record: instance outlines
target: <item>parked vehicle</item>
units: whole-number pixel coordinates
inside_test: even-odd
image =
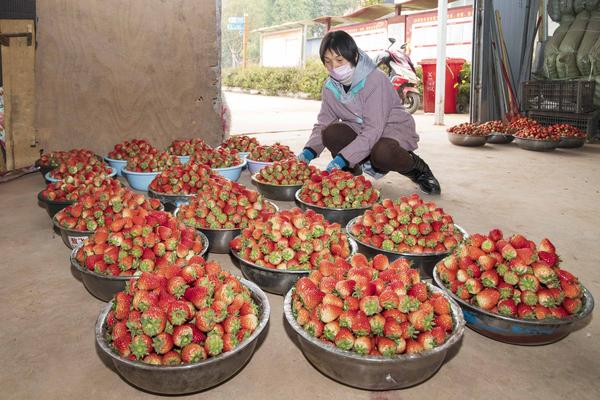
[[[405,53],[406,43],[399,46],[394,46],[397,40],[393,38],[389,38],[390,45],[387,49],[376,56],[375,62],[378,66],[383,65],[387,65],[389,72],[389,77],[396,90],[399,95],[406,110],[412,114],[420,107],[422,95],[417,88],[420,80],[416,74],[415,68],[409,56]]]

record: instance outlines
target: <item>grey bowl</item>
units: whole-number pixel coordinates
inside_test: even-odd
[[[362,356],[356,353],[339,349],[332,345],[327,344],[311,336],[297,323],[292,313],[291,301],[292,291],[287,292],[284,302],[284,313],[288,323],[296,333],[300,347],[308,361],[321,372],[333,379],[346,385],[369,390],[391,390],[404,388],[416,385],[430,378],[441,366],[449,350],[459,342],[464,332],[465,322],[460,308],[456,302],[446,295],[451,305],[454,324],[454,328],[444,344],[436,348],[415,354],[403,354],[392,357],[374,356]],[[433,292],[444,292],[428,283],[429,289]]]
[[[259,193],[261,193],[264,197],[272,200],[283,201],[294,201],[296,192],[303,186],[302,184],[298,185],[275,185],[262,182],[258,181],[256,178],[258,174],[254,174],[251,178],[252,182],[257,188]]]
[[[401,258],[409,259],[412,263],[412,267],[419,270],[420,276],[424,279],[431,279],[433,269],[438,262],[450,254],[450,251],[431,253],[402,253],[391,251],[387,251],[370,245],[366,243],[362,242],[351,234],[351,228],[357,221],[358,217],[356,217],[347,224],[346,229],[348,236],[352,238],[356,243],[358,247],[358,252],[363,254],[370,258],[371,258],[378,254],[384,254],[391,261]],[[453,225],[463,234],[463,240],[469,237],[468,233],[461,227],[457,225]]]
[[[210,253],[221,254],[228,254],[231,250],[229,245],[232,240],[241,233],[241,228],[227,229],[196,228],[196,230],[204,235],[208,240]],[[277,205],[271,202],[267,202],[272,205],[277,212],[279,209]],[[174,215],[177,216],[179,208],[174,211]]]
[[[298,207],[305,211],[310,209],[324,216],[327,221],[338,223],[343,226],[356,217],[363,215],[365,211],[371,208],[375,203],[366,207],[343,209],[345,208],[326,208],[307,203],[301,200],[299,196],[301,189],[299,189],[295,195],[295,200]]]
[[[63,242],[69,249],[73,249],[77,247],[83,243],[86,239],[94,233],[93,231],[81,231],[65,228],[60,225],[56,220],[56,217],[52,217],[52,221],[56,229],[60,232]]]
[[[485,145],[487,141],[487,136],[478,136],[460,135],[456,134],[448,133],[448,138],[451,143],[458,146],[472,147],[476,147]]]
[[[557,148],[579,148],[583,146],[584,146],[586,138],[570,137],[561,137],[561,139],[558,144]]]
[[[148,392],[171,395],[179,395],[197,392],[213,387],[225,381],[235,374],[246,364],[253,354],[259,338],[264,331],[269,321],[270,313],[270,307],[267,297],[263,291],[252,282],[242,279],[242,284],[252,291],[252,297],[260,308],[259,325],[252,335],[231,351],[205,360],[198,363],[175,366],[156,366],[137,361],[128,360],[120,356],[112,350],[106,338],[107,333],[106,318],[108,313],[111,309],[112,302],[106,306],[97,319],[95,332],[97,348],[111,359],[117,372],[129,383]]]
[[[194,194],[171,194],[156,192],[149,188],[148,189],[148,196],[151,198],[155,198],[159,200],[164,206],[166,211],[171,212],[177,209],[180,205],[190,203],[188,202],[197,196]]]
[[[556,149],[558,145],[559,141],[542,140],[532,139],[527,139],[515,137],[514,142],[521,148],[526,150],[544,152],[552,151]]]
[[[589,291],[583,286],[583,308],[579,314],[563,319],[539,320],[526,320],[504,316],[492,313],[470,304],[461,299],[447,289],[437,272],[437,265],[433,272],[433,278],[437,286],[441,288],[453,299],[459,304],[463,311],[467,326],[478,333],[498,341],[520,345],[541,345],[553,343],[565,337],[585,324],[594,307],[594,299]]]
[[[304,276],[308,276],[311,271],[303,271],[281,270],[267,268],[253,263],[243,259],[236,250],[230,249],[233,256],[239,261],[241,270],[244,277],[254,282],[260,287],[267,292],[279,295],[284,295],[288,292],[298,279]],[[349,239],[351,251],[351,255],[356,253],[357,249],[356,244],[353,240]]]
[[[112,276],[100,274],[91,271],[79,264],[75,257],[76,253],[83,244],[82,244],[74,248],[71,253],[70,258],[71,265],[80,272],[83,283],[87,290],[95,297],[103,301],[110,301],[118,291],[123,291],[128,280],[132,279],[137,279],[137,276]],[[208,239],[203,234],[199,233],[200,236],[203,243],[203,249],[200,255],[205,257],[209,244]]]
[[[514,140],[514,136],[510,134],[506,134],[497,132],[491,132],[487,137],[487,143],[496,144],[506,144],[510,143]]]
[[[75,203],[74,201],[52,201],[45,198],[42,194],[43,190],[38,193],[37,197],[38,201],[43,204],[50,218],[53,218],[56,213],[69,206]]]

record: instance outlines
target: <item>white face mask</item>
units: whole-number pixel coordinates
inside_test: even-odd
[[[331,77],[344,85],[350,85],[352,82],[352,78],[354,70],[355,69],[350,62],[345,64],[328,71]]]

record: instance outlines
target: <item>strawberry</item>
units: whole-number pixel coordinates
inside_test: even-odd
[[[572,315],[577,314],[581,311],[582,307],[582,303],[581,299],[577,298],[572,298],[566,297],[563,302],[562,305],[567,312]]]
[[[191,343],[182,348],[181,354],[181,358],[184,363],[196,363],[201,361],[207,358],[207,353],[204,347],[197,343]]]
[[[189,286],[186,283],[185,279],[180,276],[174,276],[168,280],[167,284],[167,288],[168,292],[177,298],[181,298],[184,294]]]
[[[316,337],[320,337],[323,333],[324,328],[324,324],[319,320],[315,319],[310,319],[304,326],[304,328],[311,336]]]
[[[340,328],[335,338],[335,345],[339,348],[345,350],[350,350],[354,347],[355,338],[351,331],[346,328]]]
[[[209,335],[206,340],[204,348],[209,355],[214,357],[222,353],[223,349],[223,340],[221,336],[217,335]]]
[[[240,317],[240,324],[241,328],[250,331],[254,331],[258,326],[259,320],[258,322],[258,317],[254,314],[247,314]]]
[[[419,282],[415,284],[408,290],[407,294],[414,297],[418,300],[422,302],[423,302],[427,300],[428,294],[427,285],[423,282]]]
[[[443,329],[447,332],[451,332],[453,329],[453,322],[452,318],[450,314],[442,314],[440,315],[436,315],[434,319],[434,323],[436,327],[439,327]]]
[[[153,337],[153,348],[157,354],[165,354],[170,351],[174,345],[173,340],[171,335],[165,332],[163,332]]]
[[[496,270],[492,269],[493,270],[488,270],[484,271],[481,275],[481,282],[484,287],[487,287],[494,288],[498,286],[500,281],[500,278]]]
[[[148,336],[144,334],[140,334],[133,337],[129,346],[132,354],[138,359],[143,359],[147,355],[151,353],[152,349],[152,339]]]
[[[184,296],[185,300],[190,301],[197,309],[201,309],[209,306],[211,301],[211,296],[210,292],[208,288],[204,286],[197,286],[193,287],[188,287],[185,291]]]
[[[168,320],[171,324],[176,326],[181,325],[187,322],[193,315],[193,311],[187,303],[182,301],[174,301],[168,304],[167,311],[166,310]]]
[[[423,331],[431,329],[433,324],[433,312],[426,312],[423,310],[418,310],[409,314],[409,319],[410,323],[414,326],[416,330]]]
[[[337,319],[342,312],[342,308],[338,306],[330,304],[322,304],[324,305],[320,308],[319,315],[320,320],[325,324],[333,321]]]
[[[178,326],[174,327],[172,337],[174,344],[178,347],[182,348],[191,343],[200,343],[204,341],[204,334],[197,329],[194,325],[190,324],[185,324]]]
[[[449,314],[451,313],[451,309],[449,301],[444,296],[438,295],[440,296],[435,296],[431,298],[431,302],[433,306],[434,312],[437,315]]]
[[[206,333],[211,331],[215,327],[216,323],[216,318],[215,311],[211,308],[206,307],[199,309],[195,316],[195,324],[197,328],[201,331]]]
[[[555,246],[552,243],[549,239],[545,238],[540,242],[538,249],[539,252],[546,252],[555,254],[556,252]]]
[[[142,327],[144,334],[145,334],[151,337],[155,336],[164,331],[166,324],[167,319],[164,311],[157,307],[151,307],[142,313],[141,320]]]
[[[500,293],[498,290],[491,288],[486,288],[481,291],[475,296],[475,301],[479,307],[485,310],[490,310],[496,306],[500,298]]]
[[[361,299],[359,304],[360,309],[365,315],[370,316],[377,313],[381,312],[382,309],[377,296],[366,296]]]
[[[383,356],[390,357],[396,354],[397,345],[396,344],[393,340],[383,337],[379,337],[377,340],[377,348],[378,350]]]
[[[497,306],[498,312],[502,315],[511,317],[517,314],[517,306],[513,300],[514,299],[503,299],[498,302]]]
[[[162,365],[171,366],[179,365],[183,362],[179,354],[175,351],[169,351],[162,356]]]
[[[124,320],[128,317],[131,307],[132,297],[124,292],[119,292],[115,295],[115,299],[113,305],[113,309],[116,319],[120,321]]]
[[[353,350],[357,353],[362,355],[366,355],[370,353],[373,348],[373,346],[371,338],[364,336],[363,336],[356,338],[356,339],[354,343]]]
[[[384,334],[387,338],[394,339],[394,340],[402,337],[403,331],[401,326],[399,322],[392,318],[386,318],[385,321],[384,330]]]

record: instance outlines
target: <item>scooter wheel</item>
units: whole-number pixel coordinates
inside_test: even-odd
[[[419,108],[421,99],[420,100],[420,95],[414,92],[409,92],[405,94],[403,101],[403,105],[407,112],[411,114],[415,113]]]

